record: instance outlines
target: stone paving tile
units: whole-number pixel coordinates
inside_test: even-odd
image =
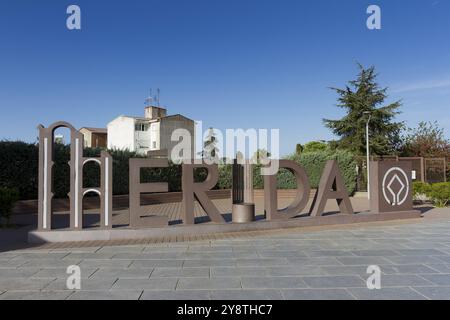
[[[307,277],[302,278],[307,285],[312,288],[341,288],[362,287],[366,287],[366,282],[358,276],[349,275],[347,276],[329,276]]]
[[[256,259],[260,257],[260,256],[257,251],[252,252],[240,251],[242,252],[237,251],[239,252],[233,252],[233,258],[236,259]]]
[[[425,275],[421,275],[423,278],[429,281],[430,281],[436,285],[441,286],[450,286],[450,274],[427,274]]]
[[[342,275],[355,275],[363,277],[368,277],[367,270],[367,266],[321,266],[320,269],[327,275],[331,275],[335,276]],[[383,273],[383,268],[382,271]]]
[[[212,277],[228,277],[249,276],[264,276],[268,275],[268,268],[264,267],[211,267],[210,270],[211,270],[210,275]]]
[[[359,257],[337,257],[336,259],[341,263],[344,265],[350,266],[355,265],[363,265],[367,266],[371,265],[375,265],[392,264],[391,261],[390,261],[383,257],[370,257],[363,256]]]
[[[214,300],[257,300],[283,300],[283,296],[281,295],[280,291],[276,290],[247,290],[215,290],[210,292],[211,299]]]
[[[108,278],[104,279],[98,278],[100,279],[81,279],[81,290],[107,290],[111,289],[112,285],[116,282],[117,278]],[[67,290],[67,279],[56,279],[43,288],[44,291],[56,291]]]
[[[183,267],[205,267],[226,266],[235,266],[236,263],[234,259],[226,259],[228,260],[214,259],[209,260],[207,259],[203,259],[199,260],[185,260],[183,264]]]
[[[51,269],[66,268],[71,265],[80,265],[81,260],[77,259],[70,259],[65,260],[61,259],[33,259],[20,266],[23,267],[35,267]]]
[[[427,280],[420,276],[414,275],[394,274],[396,275],[382,275],[381,280],[381,286],[384,287],[403,287],[422,286],[426,286],[433,285],[433,282]]]
[[[288,290],[282,290],[282,294],[286,300],[354,300],[355,298],[345,289],[296,289],[294,290],[290,289]]]
[[[407,247],[407,249],[437,249],[440,251],[446,252],[448,254],[450,253],[448,250],[450,249],[448,246],[443,243],[435,242],[416,242],[406,245]]]
[[[88,252],[81,253],[77,252],[70,252],[70,254],[66,255],[62,260],[79,259],[79,260],[92,259],[96,260],[103,259],[111,259],[114,255],[114,253],[110,253],[102,252],[104,253]]]
[[[0,252],[0,260],[8,260],[20,254],[16,252]]]
[[[236,266],[240,267],[245,266],[265,267],[274,266],[280,266],[287,265],[288,263],[288,259],[284,258],[261,258],[259,259],[237,259],[235,260]]]
[[[273,250],[258,250],[258,253],[260,257],[265,258],[289,258],[306,257],[305,253],[301,251],[293,251]]]
[[[198,260],[215,259],[219,260],[220,259],[231,259],[235,258],[233,252],[215,252],[217,253],[209,252],[189,252],[184,254],[181,258],[182,258],[186,260]]]
[[[400,255],[400,253],[396,251],[392,250],[378,249],[380,250],[373,249],[375,250],[360,250],[352,251],[353,254],[357,256],[368,256],[372,257],[385,256],[396,256]]]
[[[0,278],[0,291],[17,290],[40,290],[47,286],[47,285],[53,281],[52,279],[45,279],[23,278]]]
[[[121,252],[123,253],[118,253],[113,255],[112,258],[114,260],[166,260],[177,259],[179,260],[184,259],[185,254],[177,252],[163,252],[141,253],[133,253]]]
[[[440,260],[445,263],[450,264],[450,255],[446,255],[448,256],[433,256],[436,258]]]
[[[77,291],[68,297],[68,300],[138,300],[142,293],[142,290],[132,290],[110,291],[86,291]]]
[[[85,268],[123,268],[125,269],[129,267],[135,261],[131,260],[122,260],[102,259],[85,259],[87,260],[82,260],[79,264],[80,267]]]
[[[0,278],[27,278],[39,272],[40,268],[3,268],[5,269],[0,269]]]
[[[27,260],[18,260],[4,259],[0,259],[0,270],[3,269],[7,269],[16,268],[24,265],[29,261]]]
[[[35,278],[48,278],[52,279],[57,278],[62,278],[66,279],[70,275],[68,274],[67,273],[67,267],[66,267],[61,268],[41,269],[30,277]],[[80,268],[81,274],[81,278],[87,279],[88,278],[98,269],[96,268]]]
[[[31,260],[35,259],[42,260],[46,259],[49,260],[57,259],[61,259],[68,255],[70,253],[66,252],[58,252],[60,253],[54,252],[45,253],[35,252],[25,252],[13,258],[15,260]]]
[[[418,291],[421,294],[432,300],[450,300],[450,286],[446,286],[448,287],[414,287],[414,290]]]
[[[140,269],[153,268],[163,267],[172,268],[181,268],[183,265],[183,260],[164,260],[160,259],[162,260],[134,260],[129,267],[130,269],[136,268]],[[117,261],[123,261],[121,260],[114,260]],[[127,260],[122,260],[125,261]]]
[[[315,266],[342,266],[342,263],[338,261],[336,257],[315,257],[313,258],[290,258],[288,259],[289,263],[289,265],[296,265]]]
[[[427,266],[422,264],[417,264],[419,265],[384,265],[380,266],[381,272],[385,274],[431,274],[436,273],[436,270]]]
[[[141,246],[122,246],[118,245],[120,246],[103,246],[95,252],[100,253],[111,253],[115,254],[123,252],[126,253],[142,253],[145,247]]]
[[[110,278],[121,279],[149,279],[153,269],[133,269],[111,268],[98,268],[94,273],[90,275],[90,279]]]
[[[319,251],[323,249],[320,246],[316,244],[312,245],[306,245],[301,243],[297,244],[288,243],[284,244],[283,244],[281,240],[278,240],[279,243],[265,248],[268,249],[274,250],[295,251],[309,252],[312,251]]]
[[[143,251],[141,252],[142,254],[153,253],[182,253],[187,252],[188,249],[183,247],[163,247],[147,246],[149,247],[145,247]]]
[[[242,287],[246,289],[270,289],[291,288],[306,288],[307,286],[304,280],[300,277],[242,277]]]
[[[149,291],[145,290],[140,298],[142,300],[210,300],[210,295],[209,291],[205,290],[179,290],[173,291],[175,290],[167,291]]]
[[[330,257],[347,256],[351,256],[355,255],[350,251],[344,250],[321,250],[317,251],[307,251],[306,254],[310,257]]]
[[[179,278],[190,277],[197,277],[210,278],[210,268],[204,267],[199,267],[197,268],[155,268],[151,275],[151,278],[158,278],[175,277]]]
[[[98,246],[96,247],[86,247],[74,248],[70,248],[70,253],[94,253],[101,249],[103,247],[98,247]],[[54,249],[51,249],[50,252],[59,253],[67,253],[68,251],[68,249],[62,248],[58,248]]]
[[[110,290],[174,290],[176,286],[177,282],[177,278],[156,278],[154,279],[118,279],[114,284]]]
[[[443,273],[450,274],[450,264],[445,264],[439,263],[441,264],[427,264],[425,265],[432,269],[437,271],[434,273]]]
[[[394,264],[402,265],[405,264],[440,264],[444,262],[436,257],[438,256],[434,257],[430,256],[393,256],[389,257],[385,257]]]
[[[229,246],[220,245],[212,246],[209,244],[207,245],[191,245],[187,248],[187,252],[192,253],[227,253],[225,252],[231,253],[233,250],[233,248]]]
[[[397,288],[383,288],[379,290],[370,290],[366,288],[352,288],[348,289],[353,296],[360,300],[427,300],[427,298],[421,294],[411,288],[407,287],[401,287]]]
[[[327,274],[321,267],[317,266],[306,266],[299,265],[297,266],[291,266],[283,267],[285,266],[275,267],[268,267],[267,270],[267,275],[270,276],[287,276],[306,275],[310,276],[325,275]]]
[[[72,294],[72,291],[8,291],[0,295],[0,300],[63,300]]]
[[[405,256],[439,256],[444,255],[447,253],[438,250],[432,249],[398,249],[400,250],[396,250],[396,251]]]
[[[204,278],[180,278],[177,285],[177,290],[205,290],[228,289],[241,289],[241,283],[240,278],[223,277],[225,278],[212,278],[208,279]]]

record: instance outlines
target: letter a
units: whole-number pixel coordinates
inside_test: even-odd
[[[375,265],[372,265],[367,268],[367,274],[371,274],[369,277],[366,281],[367,288],[370,290],[374,290],[375,289],[380,290],[381,288],[381,271],[380,267]]]
[[[336,160],[329,160],[327,162],[321,178],[317,192],[312,205],[311,216],[321,216],[324,212],[325,206],[328,199],[336,199],[341,213],[350,214],[354,213],[343,179],[337,164]]]
[[[379,6],[377,5],[370,5],[367,9],[367,14],[371,14],[368,18],[366,24],[368,29],[371,30],[375,30],[373,29],[380,30],[381,28],[381,10]]]
[[[69,5],[67,9],[66,13],[71,15],[67,18],[66,23],[66,25],[69,30],[80,30],[81,28],[81,10],[79,6],[75,5]]]
[[[67,279],[66,282],[66,286],[68,290],[80,290],[81,288],[81,270],[79,266],[76,265],[72,265],[67,268],[66,273],[70,275]]]

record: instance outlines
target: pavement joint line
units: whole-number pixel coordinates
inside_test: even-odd
[[[354,300],[360,300],[351,292],[352,291],[348,289],[350,288],[345,288],[345,290],[350,296],[354,298]]]
[[[431,299],[427,296],[421,293],[414,288],[415,287],[410,286],[407,288],[411,288],[410,289],[426,299],[427,300],[433,300]]]
[[[64,300],[69,300],[70,297],[74,295],[76,291],[72,291],[67,297],[66,296]]]

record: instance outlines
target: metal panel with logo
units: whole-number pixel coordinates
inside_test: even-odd
[[[371,211],[375,213],[397,212],[413,210],[412,177],[412,163],[409,161],[374,161],[370,163],[371,191],[370,197]]]

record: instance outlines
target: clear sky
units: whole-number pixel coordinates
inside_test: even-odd
[[[85,126],[105,127],[108,122],[121,114],[141,116],[150,87],[161,88],[161,103],[167,106],[170,114],[179,113],[218,128],[279,128],[281,136],[281,154],[294,152],[296,143],[333,138],[329,130],[323,127],[322,118],[338,118],[343,113],[336,105],[336,94],[327,87],[342,86],[356,75],[356,60],[365,65],[375,65],[379,73],[379,83],[390,88],[390,100],[402,99],[404,104],[399,119],[414,127],[421,120],[437,121],[450,133],[450,0],[398,0],[380,1],[350,0],[341,1],[259,0],[117,0],[113,1],[89,0],[39,0],[0,0],[0,139],[35,141],[37,135],[36,126],[40,123],[46,126],[57,120],[66,120],[79,128]],[[66,27],[66,9],[71,3],[81,6],[82,30],[70,32]],[[368,30],[366,26],[366,9],[371,4],[380,5],[382,12],[382,30]]]

